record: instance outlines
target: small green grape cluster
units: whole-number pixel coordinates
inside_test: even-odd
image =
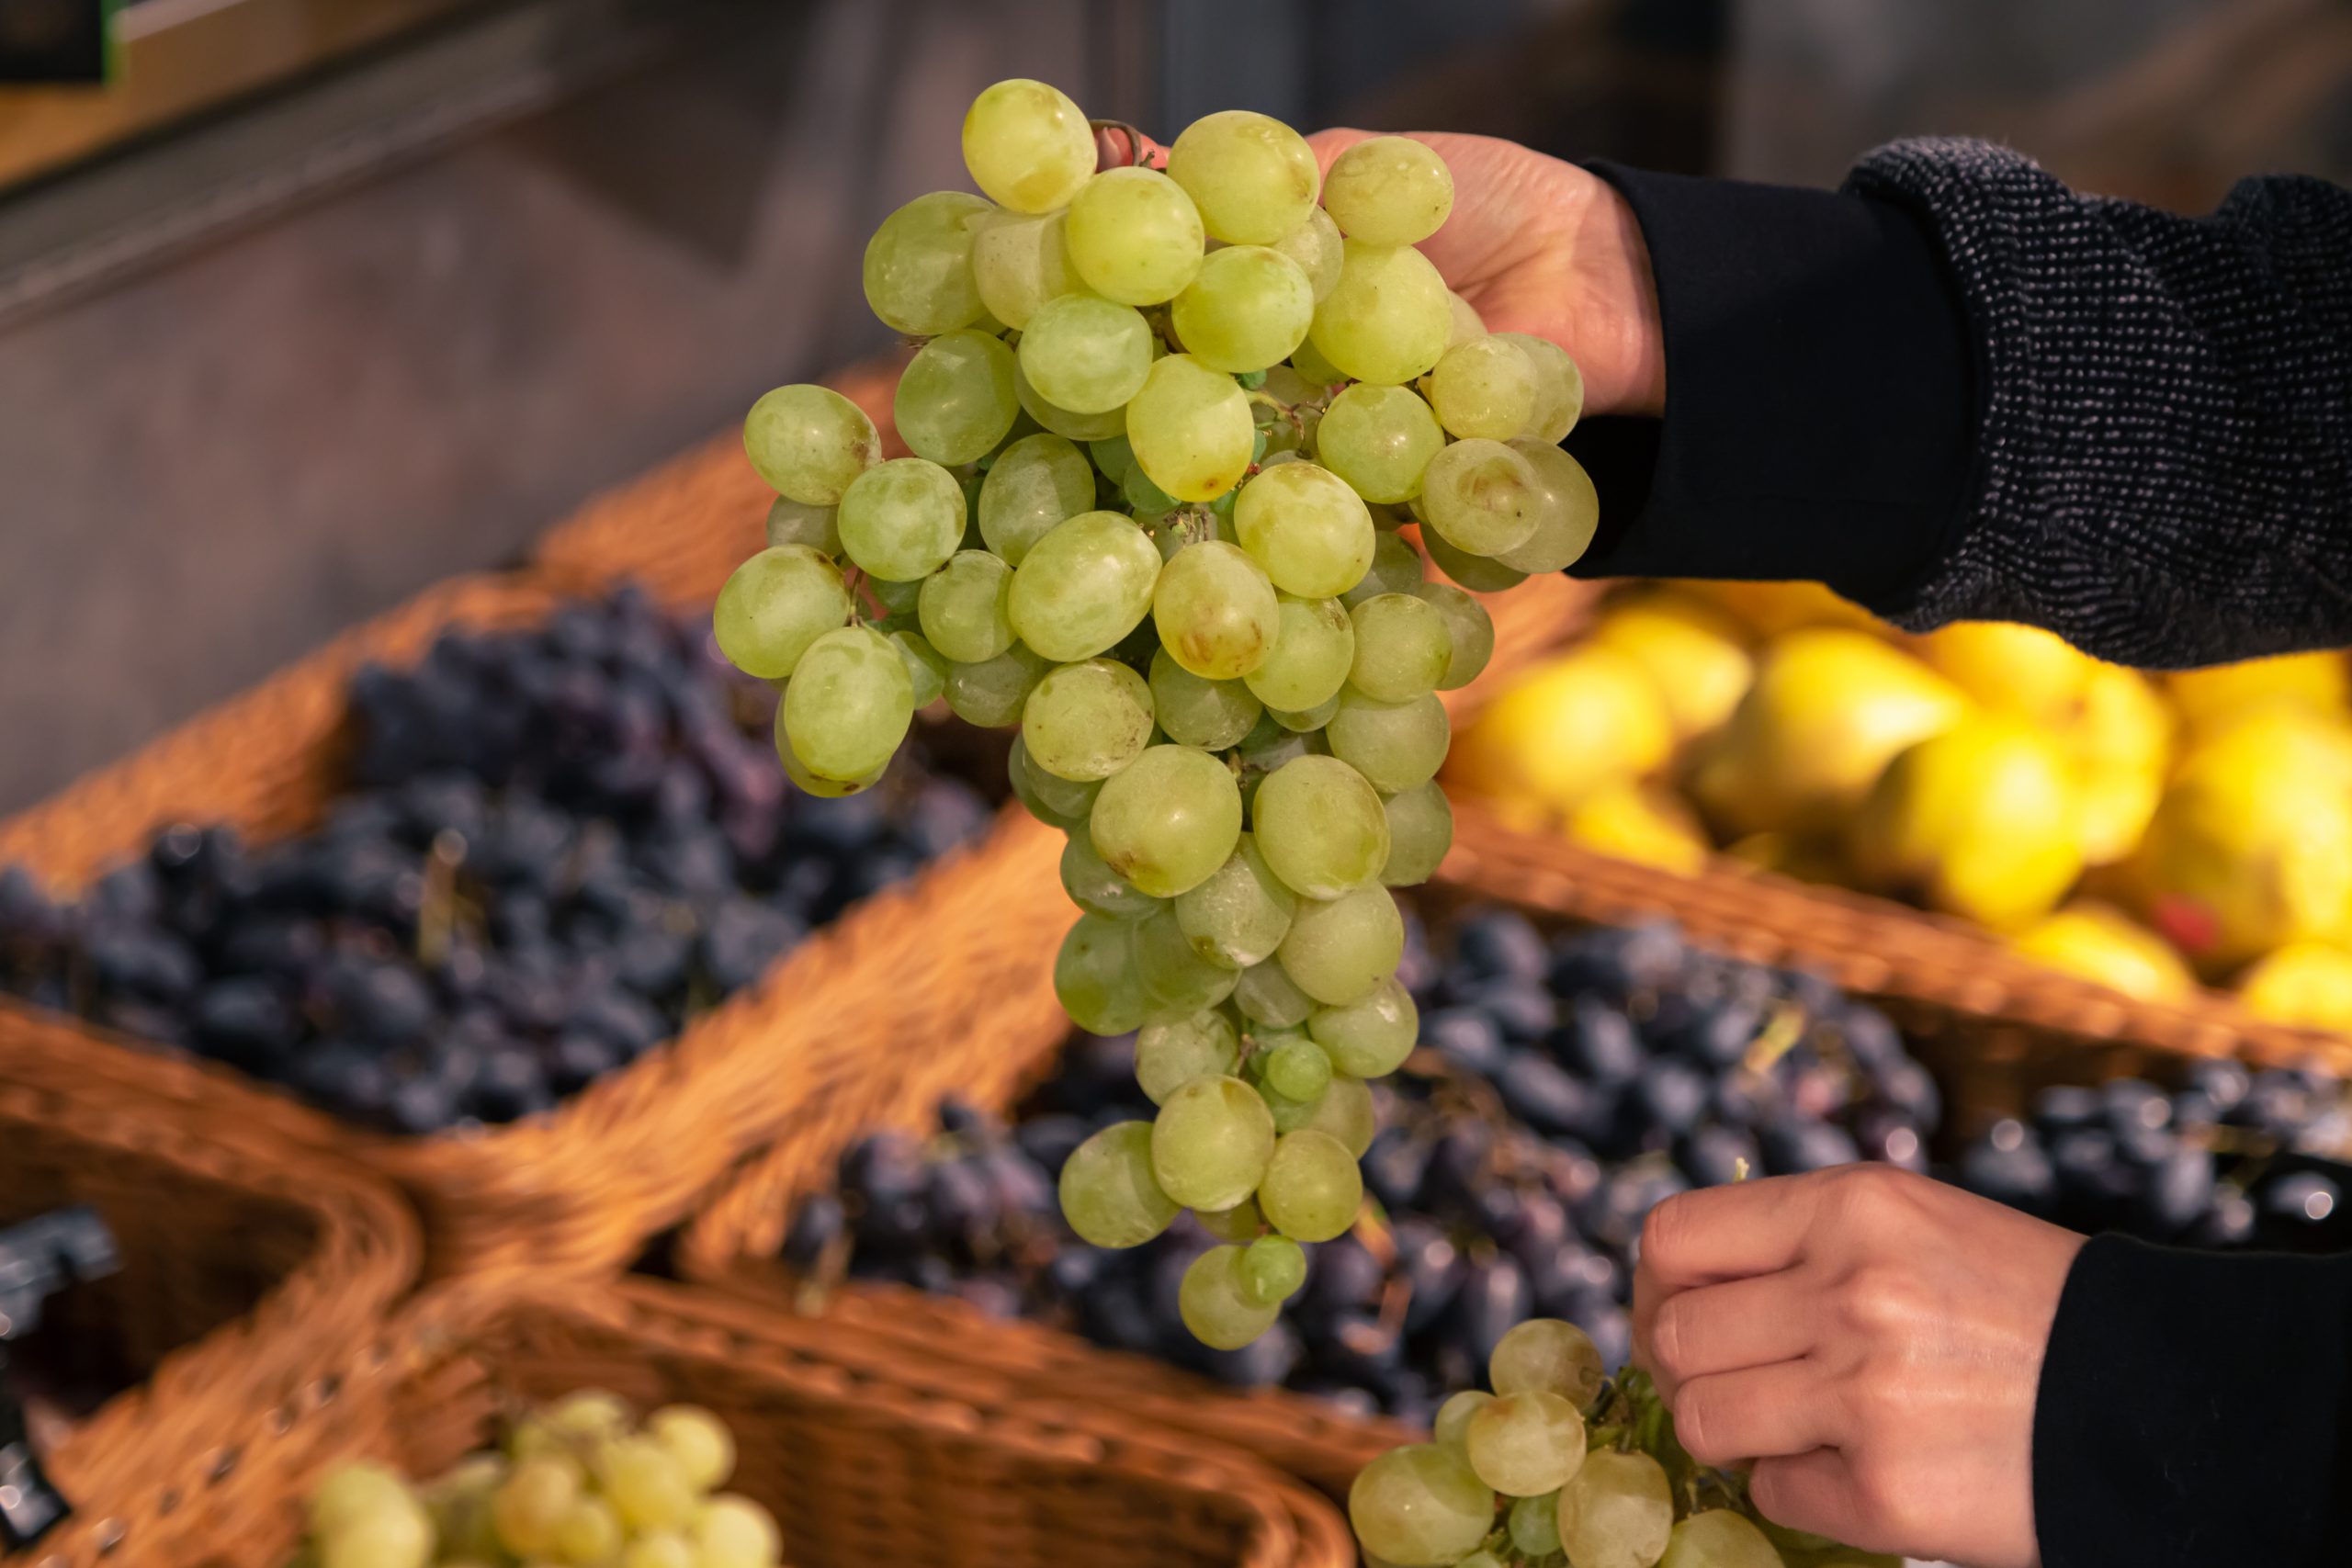
[[[783,1559],[779,1528],[765,1508],[741,1495],[716,1491],[734,1470],[735,1439],[726,1424],[707,1409],[684,1404],[662,1407],[639,1424],[625,1402],[602,1391],[581,1391],[514,1424],[503,1450],[469,1455],[439,1478],[417,1489],[381,1464],[352,1462],[329,1474],[311,1497],[304,1563],[322,1568],[490,1568],[507,1563],[587,1568],[776,1568]]]
[[[1430,1441],[1390,1450],[1364,1466],[1351,1488],[1348,1508],[1355,1532],[1373,1568],[1893,1568],[1896,1562],[1773,1525],[1754,1513],[1740,1476],[1697,1466],[1674,1438],[1672,1418],[1643,1373],[1630,1370],[1610,1382],[1593,1341],[1571,1323],[1535,1318],[1506,1332],[1489,1359],[1491,1393],[1465,1390],[1439,1407]]]
[[[1072,1227],[1098,1246],[1140,1246],[1190,1207],[1219,1239],[1183,1280],[1184,1320],[1210,1346],[1234,1348],[1264,1332],[1306,1277],[1305,1244],[1335,1237],[1355,1222],[1374,1115],[1367,1080],[1393,1070],[1414,1047],[1419,1020],[1396,976],[1405,929],[1391,890],[1427,880],[1452,844],[1453,814],[1435,779],[1452,739],[1441,693],[1474,680],[1493,654],[1495,627],[1476,597],[1575,560],[1594,534],[1597,503],[1584,470],[1557,446],[1581,412],[1582,380],[1565,351],[1539,339],[1489,333],[1417,249],[1452,209],[1451,172],[1426,144],[1379,137],[1347,150],[1324,178],[1305,139],[1261,114],[1219,112],[1185,130],[1160,167],[1095,168],[1094,133],[1075,105],[1047,85],[1016,79],[983,91],[965,119],[964,153],[982,196],[934,192],[890,215],[865,254],[865,296],[884,321],[924,342],[898,385],[895,421],[913,457],[882,461],[875,426],[846,398],[812,385],[770,391],[746,421],[746,451],[775,490],[767,548],[733,575],[714,611],[718,644],[743,671],[784,683],[776,743],[790,777],[817,794],[847,795],[876,780],[921,705],[938,698],[972,724],[1018,727],[1011,784],[1034,815],[1069,834],[1061,877],[1081,914],[1059,950],[1054,984],[1069,1016],[1097,1034],[1140,1032],[1137,1067],[1158,1118],[1104,1129],[1069,1162],[1060,1190]],[[1401,529],[1413,523],[1449,582],[1430,581]]]

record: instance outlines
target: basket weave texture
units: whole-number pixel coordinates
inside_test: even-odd
[[[166,1540],[128,1537],[114,1562],[191,1568],[277,1568],[298,1544],[307,1495],[334,1465],[367,1457],[424,1479],[497,1439],[503,1422],[537,1404],[584,1387],[610,1389],[644,1411],[673,1401],[703,1404],[730,1425],[739,1451],[729,1485],[775,1513],[794,1568],[858,1568],[879,1561],[922,1568],[1055,1568],[1066,1562],[1114,1562],[1147,1568],[1338,1568],[1353,1559],[1344,1526],[1328,1506],[1276,1473],[1183,1440],[1125,1430],[1071,1404],[1009,1397],[1003,1385],[841,1325],[780,1322],[707,1293],[646,1281],[555,1291],[486,1277],[446,1286],[419,1299],[385,1338],[353,1359],[333,1397],[297,1411],[258,1405],[243,1413],[236,1436],[251,1444],[245,1464],[218,1482],[208,1530]]]
[[[541,1116],[503,1127],[408,1139],[360,1131],[228,1068],[199,1063],[180,1073],[182,1091],[225,1124],[253,1124],[297,1145],[338,1152],[395,1180],[413,1196],[424,1220],[429,1276],[520,1264],[586,1272],[619,1266],[745,1153],[793,1129],[852,1128],[878,1111],[886,1089],[865,1066],[877,1042],[960,1032],[967,998],[1007,995],[1043,1001],[999,1022],[1049,1032],[1051,940],[1018,919],[1043,832],[1015,810],[989,837],[864,902],[795,949],[755,985],[692,1021],[679,1036]],[[300,830],[318,819],[343,779],[345,688],[363,662],[413,663],[445,630],[513,628],[543,621],[567,596],[535,574],[458,579],[350,633],[258,686],[0,827],[0,863],[21,862],[57,889],[78,889],[172,822],[228,823],[256,842]],[[128,1077],[163,1066],[88,1027],[0,1000],[0,1038],[44,1038],[69,1058]]]
[[[420,1251],[415,1224],[395,1191],[356,1168],[277,1137],[268,1128],[209,1113],[209,1097],[187,1065],[110,1051],[91,1053],[63,1027],[37,1021],[0,1033],[0,1224],[69,1203],[89,1203],[103,1216],[119,1242],[120,1270],[100,1280],[74,1285],[48,1303],[44,1314],[76,1348],[96,1348],[142,1381],[75,1424],[46,1455],[46,1469],[77,1511],[26,1558],[80,1565],[96,1561],[107,1543],[128,1534],[167,1536],[203,1524],[204,1483],[223,1461],[223,1428],[243,1411],[300,1403],[373,1337],[415,1276]]]

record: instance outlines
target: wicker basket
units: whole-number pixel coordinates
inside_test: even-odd
[[[1752,961],[1816,968],[1893,1014],[1944,1090],[1950,1132],[2022,1110],[2045,1084],[2157,1074],[2184,1056],[2249,1049],[2253,1044],[2215,1023],[2135,1036],[2127,1011],[2101,992],[2073,1005],[2019,988],[2041,973],[2019,959],[1967,969],[1934,965],[1900,942],[1873,942],[1871,899],[1833,900],[1843,924],[1825,921],[1818,892],[1757,877],[1668,878],[1550,838],[1511,833],[1473,807],[1458,813],[1455,848],[1423,904],[1508,903],[1542,917],[1609,924],[1671,918],[1698,943]],[[820,1304],[823,1318],[899,1337],[910,1348],[953,1345],[965,1361],[1034,1379],[1034,1387],[1093,1387],[1148,1419],[1249,1451],[1337,1495],[1368,1458],[1404,1438],[1396,1423],[1353,1420],[1325,1403],[1280,1391],[1236,1392],[1148,1358],[1102,1350],[1071,1335],[1036,1324],[991,1320],[960,1303],[888,1286],[853,1283],[811,1304],[775,1256],[800,1199],[831,1184],[845,1139],[775,1145],[713,1194],[688,1228],[676,1256],[685,1274],[782,1316]],[[1056,1040],[968,1097],[1000,1111],[1050,1072],[1061,1045]],[[935,1127],[931,1107],[909,1101],[888,1124],[918,1133]]]
[[[1328,1506],[1272,1472],[1181,1438],[1124,1429],[1067,1404],[1010,1395],[1005,1385],[835,1325],[778,1322],[707,1294],[639,1280],[585,1290],[503,1292],[495,1280],[464,1281],[424,1297],[388,1338],[354,1359],[334,1393],[298,1408],[251,1405],[232,1439],[248,1445],[243,1465],[221,1475],[178,1529],[129,1533],[112,1562],[190,1568],[277,1568],[297,1545],[306,1495],[333,1465],[365,1456],[425,1477],[494,1439],[500,1422],[522,1408],[586,1386],[612,1389],[642,1408],[679,1400],[710,1407],[731,1426],[740,1451],[730,1484],[776,1514],[794,1568],[843,1568],[876,1562],[955,1568],[1043,1568],[1069,1562],[1134,1563],[1139,1568],[1337,1568],[1353,1559],[1344,1527]]]
[[[415,1198],[425,1223],[428,1275],[523,1263],[584,1271],[616,1267],[745,1153],[787,1133],[854,1127],[888,1109],[888,1086],[864,1068],[874,1042],[965,1032],[968,998],[1005,998],[994,1027],[1053,1032],[1049,966],[1058,928],[1023,920],[1042,900],[1035,886],[1045,832],[1014,810],[986,840],[867,900],[795,950],[759,984],[697,1019],[675,1040],[538,1118],[486,1131],[407,1139],[362,1132],[227,1068],[201,1063],[180,1074],[185,1093],[227,1124],[246,1122],[310,1147],[335,1149],[393,1179]],[[0,863],[24,863],[56,888],[78,888],[172,821],[230,822],[254,840],[278,837],[313,823],[341,781],[345,684],[363,661],[413,662],[447,629],[516,627],[540,622],[565,595],[528,575],[457,580],[345,636],[268,682],[0,827]],[[39,1035],[98,1073],[162,1070],[150,1055],[128,1056],[93,1030],[0,1000],[0,1037]]]
[[[95,1206],[117,1236],[122,1268],[106,1280],[72,1287],[46,1307],[65,1345],[142,1379],[73,1427],[47,1456],[47,1469],[77,1511],[42,1547],[81,1561],[126,1530],[161,1525],[220,1463],[222,1426],[236,1411],[296,1400],[375,1336],[418,1268],[416,1226],[396,1192],[357,1169],[277,1138],[264,1127],[209,1113],[207,1091],[186,1064],[88,1050],[63,1027],[35,1023],[0,1034],[0,1224],[74,1202]]]

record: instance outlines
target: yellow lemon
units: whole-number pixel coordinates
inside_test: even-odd
[[[2088,978],[2132,998],[2147,1000],[2178,1000],[2195,990],[2196,981],[2177,952],[2165,938],[2108,904],[2080,898],[2028,927],[2011,943],[2015,950],[2051,966]]]
[[[1705,865],[1711,845],[1682,803],[1632,780],[1600,787],[1569,813],[1566,826],[1566,836],[1573,841],[1617,858],[1685,874],[1695,874]]]
[[[1667,761],[1672,739],[1669,719],[1656,688],[1635,661],[1612,649],[1585,646],[1546,661],[1523,675],[1488,706],[1457,741],[1448,764],[1448,777],[1477,794],[1566,811],[1603,784],[1652,772]]]
[[[2206,754],[2190,757],[2165,793],[2130,865],[2149,919],[2203,969],[2225,970],[2290,942],[2322,938],[2341,930],[2352,909],[2352,799],[2340,782],[2307,769],[2278,764],[2259,767]]]
[[[2352,681],[2348,681],[2344,656],[2333,650],[2273,657],[2168,674],[2164,684],[2188,724],[2196,728],[2268,703],[2283,701],[2324,714],[2340,716],[2352,709]]]
[[[1753,679],[1754,661],[1742,629],[1731,618],[1701,599],[1668,589],[1630,597],[1611,605],[1601,616],[1589,639],[1593,644],[1620,650],[1640,664],[1656,683],[1679,739],[1717,728],[1728,716]]]
[[[1866,631],[1877,636],[1893,636],[1893,629],[1860,607],[1819,583],[1798,581],[1764,582],[1709,580],[1677,580],[1675,587],[1713,604],[1769,638],[1808,626],[1834,626]]]
[[[2279,1023],[2352,1032],[2352,953],[2327,942],[2294,942],[2270,953],[2251,965],[2237,982],[2237,994],[2248,1010],[2262,1018]]]
[[[2037,627],[2001,622],[1965,622],[1950,625],[1917,639],[1915,648],[1921,658],[1988,708],[2015,713],[2046,725],[2064,724],[2074,717],[2086,685],[2101,664],[2053,634]]]
[[[1850,843],[1856,869],[1871,884],[1917,897],[1929,907],[2006,929],[2052,908],[2081,874],[2075,774],[2058,743],[2018,718],[1988,715],[1973,716],[1905,750],[1883,771],[1855,820]]]

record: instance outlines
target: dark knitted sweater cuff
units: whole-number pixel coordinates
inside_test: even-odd
[[[2352,1258],[2210,1254],[2159,1248],[2111,1235],[2091,1240],[2076,1258],[2054,1320],[2039,1390],[2033,1439],[2033,1490],[2043,1568],[2189,1568],[2226,1562],[2280,1568],[2342,1562],[2352,1493],[2345,1426],[2352,1390]]]
[[[1974,367],[1964,311],[1933,239],[1905,205],[1848,194],[1652,174],[1597,162],[1592,169],[1623,193],[1643,229],[1657,284],[1665,345],[1667,403],[1662,421],[1593,418],[1566,442],[1591,471],[1602,502],[1602,528],[1575,572],[1584,576],[1657,575],[1822,581],[1874,608],[1906,603],[1942,558],[1962,516],[1973,441]]]

